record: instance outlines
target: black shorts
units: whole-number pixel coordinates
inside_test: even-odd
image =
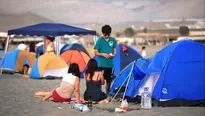
[[[101,67],[100,68],[99,66],[98,71],[103,71],[104,69],[104,75],[103,75],[105,80],[106,80],[107,83],[111,83],[112,82],[112,78],[113,74],[112,75],[113,71],[113,68]]]

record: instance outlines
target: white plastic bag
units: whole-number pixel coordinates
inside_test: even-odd
[[[128,109],[128,103],[126,99],[125,99],[123,100],[122,100],[120,108],[122,109],[120,110],[127,111]]]

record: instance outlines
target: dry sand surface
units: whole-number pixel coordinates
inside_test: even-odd
[[[165,108],[155,107],[150,110],[144,110],[138,109],[136,105],[130,104],[129,104],[131,111],[124,113],[117,113],[113,112],[115,107],[119,107],[119,103],[108,104],[100,105],[94,105],[93,107],[93,111],[89,113],[82,112],[72,109],[69,108],[70,105],[68,104],[59,103],[55,103],[51,101],[44,102],[41,100],[33,97],[34,93],[38,91],[49,91],[54,88],[58,86],[60,84],[61,80],[41,80],[25,79],[20,75],[14,74],[16,75],[0,75],[0,116],[83,116],[106,116],[110,115],[115,116],[204,116],[205,112],[204,108],[200,107],[171,107]],[[82,96],[85,89],[85,84],[84,80],[81,80],[81,94]]]
[[[70,105],[61,103],[55,103],[51,101],[44,102],[40,99],[34,98],[34,93],[40,91],[49,91],[55,88],[60,84],[61,80],[41,80],[25,79],[20,75],[17,74],[13,75],[0,75],[0,116],[83,116],[138,116],[205,116],[205,109],[202,107],[166,107],[168,108],[155,107],[150,110],[143,110],[138,108],[137,105],[129,103],[129,109],[132,110],[125,113],[117,113],[113,112],[115,108],[120,106],[120,103],[106,104],[101,105],[99,104],[93,106],[93,111],[90,113],[80,112],[74,109],[70,109]],[[151,56],[161,49],[161,47],[147,47],[147,56]],[[85,89],[85,81],[81,79],[81,97]],[[133,46],[139,51],[141,48],[141,46]]]

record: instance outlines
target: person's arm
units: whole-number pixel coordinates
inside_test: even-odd
[[[94,55],[98,56],[102,56],[106,58],[110,58],[110,55],[105,53],[101,53],[99,52],[100,48],[100,40],[101,42],[100,38],[99,38],[96,43],[94,47]]]
[[[105,84],[104,76],[102,75],[104,75],[104,71],[100,72],[100,73],[99,77],[100,75],[101,85],[103,85]]]
[[[51,98],[52,96],[52,92],[49,92],[43,99],[43,101],[45,101]]]
[[[116,51],[117,41],[115,40],[114,44],[113,48],[114,46],[114,50],[113,57],[116,56]]]
[[[94,53],[96,56],[102,56],[108,59],[109,58],[111,57],[109,54],[103,53],[98,52],[98,50],[95,50]]]
[[[114,48],[114,51],[113,56],[116,56],[116,48]]]
[[[75,87],[75,94],[77,102],[78,103],[80,103],[80,86],[79,88],[80,82],[79,83],[80,79],[77,77],[76,76]]]

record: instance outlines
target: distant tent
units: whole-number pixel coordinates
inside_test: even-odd
[[[45,55],[41,55],[35,62],[34,65],[31,70],[30,74],[30,78],[36,79],[45,78],[49,76],[57,78],[63,78],[61,77],[65,74],[67,74],[68,68],[68,67],[65,61],[61,58],[60,57],[53,54],[43,54]]]
[[[32,67],[36,59],[34,55],[26,51],[15,49],[17,50],[14,50],[10,52],[7,53],[3,62],[3,58],[0,62],[1,68],[3,65],[3,71],[16,72],[21,72],[23,70],[23,66],[26,64],[30,66],[31,67]]]
[[[80,44],[74,43],[75,44],[66,45],[62,48],[60,53],[60,57],[65,60],[68,64],[75,63],[77,63],[79,66],[81,73],[86,66],[88,61],[90,60],[90,56],[86,49]]]
[[[44,52],[44,42],[38,42],[40,43],[36,44],[36,53],[39,54],[43,54]]]
[[[114,62],[114,74],[115,76],[120,73],[120,71],[126,67],[127,65],[136,60],[142,58],[141,54],[135,49],[127,45],[122,44],[118,44],[116,48],[117,52],[117,53],[113,60]]]
[[[146,67],[141,70],[141,72],[146,72],[146,76],[143,78],[139,75],[139,71],[131,77],[139,80],[132,86],[128,82],[128,90],[134,88],[133,94],[127,94],[130,92],[126,92],[126,96],[131,97],[135,97],[138,95],[140,96],[143,91],[143,87],[149,87],[152,93],[152,97],[155,101],[155,105],[162,106],[187,106],[205,104],[205,87],[204,89],[205,81],[205,46],[201,44],[188,40],[183,40],[167,46],[157,53],[151,60]],[[126,75],[119,75],[114,82],[110,92],[113,94],[115,89],[117,89],[121,86],[118,85],[123,85],[120,80],[127,80]],[[124,71],[132,73],[136,73],[137,72],[132,70],[128,69]],[[134,69],[138,68],[136,65]],[[122,72],[123,74],[126,72]],[[131,82],[133,81],[128,81]]]
[[[87,48],[87,50],[91,57],[94,57],[94,49],[92,48]]]

